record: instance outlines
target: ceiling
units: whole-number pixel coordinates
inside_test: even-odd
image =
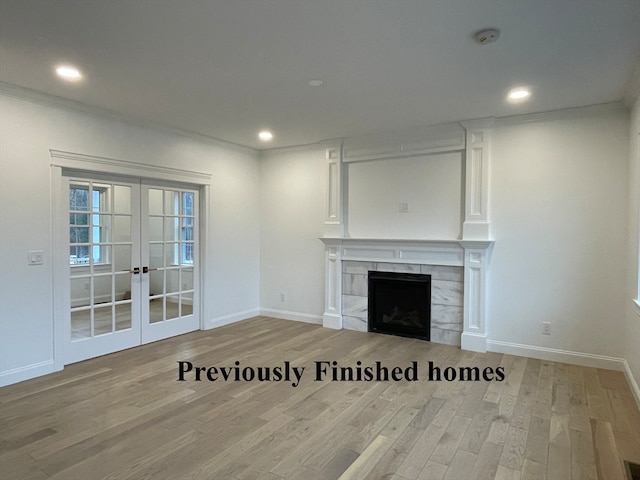
[[[640,58],[640,0],[115,0],[0,0],[0,81],[106,109],[136,119],[201,134],[257,149],[309,144],[325,139],[354,136],[481,117],[513,115],[622,100]],[[83,80],[72,83],[55,78],[54,66],[69,62],[82,70]],[[519,84],[531,87],[531,100],[513,106],[504,99],[509,89]],[[476,31],[493,26],[501,30],[498,43],[479,46],[472,37]],[[264,128],[272,130],[275,139],[268,143],[259,142],[257,132]],[[325,82],[319,88],[307,85],[314,78]]]

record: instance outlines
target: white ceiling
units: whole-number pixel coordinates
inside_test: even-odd
[[[132,117],[256,148],[269,148],[313,143],[322,140],[490,116],[504,116],[622,100],[640,58],[640,0],[55,0],[0,0],[0,81],[97,106]],[[86,77],[77,84],[63,83],[52,74],[55,65],[65,62],[77,65]],[[530,102],[515,106],[504,101],[507,90],[516,85],[529,85],[533,92]],[[501,30],[499,43],[481,46],[473,42],[473,32],[492,26]],[[276,138],[265,145],[256,138],[260,128],[271,128]],[[323,79],[324,86],[313,88],[306,83],[312,79]]]

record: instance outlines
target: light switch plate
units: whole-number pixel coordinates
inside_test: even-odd
[[[399,212],[402,213],[408,213],[409,211],[409,206],[408,202],[403,202],[399,203]]]
[[[44,261],[43,256],[44,258],[44,252],[41,250],[36,250],[32,251],[28,251],[28,265],[43,265]]]

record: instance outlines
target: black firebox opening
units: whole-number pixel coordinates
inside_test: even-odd
[[[404,336],[426,340],[430,340],[431,288],[431,275],[419,274],[368,271],[368,331]]]

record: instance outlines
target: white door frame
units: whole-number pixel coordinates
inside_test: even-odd
[[[64,369],[65,337],[70,292],[66,272],[69,268],[68,257],[60,254],[68,243],[68,231],[65,220],[68,215],[68,193],[64,188],[63,171],[103,174],[119,177],[125,176],[143,180],[164,181],[186,185],[200,191],[200,245],[199,249],[200,259],[200,277],[199,287],[201,292],[205,292],[207,272],[205,258],[203,254],[206,250],[210,236],[210,225],[207,220],[210,195],[211,175],[207,173],[112,159],[76,153],[50,150],[51,182],[51,234],[53,308],[54,370],[58,371]],[[207,311],[205,299],[206,295],[200,294],[200,329],[203,329]]]

